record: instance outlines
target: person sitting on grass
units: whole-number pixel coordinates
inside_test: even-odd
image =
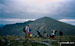
[[[44,33],[44,38],[48,38],[48,35],[46,31],[42,32]]]
[[[50,37],[53,39],[54,39],[57,31],[56,30],[52,30]]]

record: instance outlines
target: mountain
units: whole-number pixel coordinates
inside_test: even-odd
[[[25,34],[23,31],[24,26],[26,26],[28,24],[32,25],[31,26],[32,31],[31,31],[34,37],[37,33],[37,31],[36,31],[38,27],[39,27],[41,31],[40,31],[43,36],[43,32],[45,31],[50,35],[52,29],[53,29],[57,30],[57,34],[58,36],[58,32],[61,31],[65,34],[63,35],[75,35],[75,26],[61,22],[51,18],[47,17],[42,17],[44,18],[40,18],[34,21],[35,22],[30,21],[23,23],[19,23],[7,25],[0,29],[0,35],[3,35],[1,36],[6,35],[13,35],[20,36],[24,36]]]
[[[37,32],[36,31],[39,26],[40,28],[41,31],[40,31],[43,36],[43,32],[46,31],[50,36],[51,30],[55,29],[56,31],[57,29],[57,36],[59,33],[58,32],[61,31],[65,34],[63,35],[75,35],[75,26],[61,22],[51,18],[47,17],[42,17],[44,18],[37,19],[35,22],[31,23],[31,25],[33,32],[32,30],[33,35],[36,35]]]
[[[3,36],[9,35],[20,36],[24,36],[25,35],[23,31],[23,28],[30,23],[34,22],[32,21],[29,21],[22,23],[10,24],[3,26],[5,27],[0,28],[0,35]]]
[[[0,24],[0,28],[1,28],[6,24]]]

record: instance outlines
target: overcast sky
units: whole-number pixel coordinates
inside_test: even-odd
[[[29,20],[33,20],[46,16],[51,17],[60,21],[65,22],[70,24],[75,25],[75,0],[0,0],[0,24],[10,24],[19,22],[23,22]]]

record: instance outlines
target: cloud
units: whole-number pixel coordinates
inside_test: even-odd
[[[16,19],[14,18],[19,19],[38,19],[38,18],[46,16],[51,17],[55,19],[59,19],[57,20],[62,19],[75,19],[75,0],[0,0],[0,18],[2,19],[3,18],[5,20],[7,18],[12,20],[13,18]],[[4,22],[5,21],[0,21],[2,24],[2,22],[4,23],[7,21]],[[15,20],[14,19],[14,21],[15,21]],[[10,23],[11,22],[9,22],[9,23]],[[7,22],[7,23],[8,23],[8,22]]]
[[[75,19],[61,19],[58,21],[64,22],[70,24],[75,25]]]
[[[13,19],[15,18],[11,19],[7,18],[9,19],[0,19],[0,24],[8,24],[19,23],[29,21],[29,20],[34,21],[36,19]]]
[[[59,6],[60,8],[63,4],[67,4],[65,3],[72,1],[70,0],[65,0],[67,1],[63,0],[5,0],[4,3],[5,7],[3,8],[3,12],[9,13],[13,13],[17,12],[15,13],[19,12],[23,13],[22,12],[24,13],[26,12],[35,13],[41,13],[45,14],[46,12],[46,14],[55,13],[53,12],[57,10],[55,9],[59,9]]]
[[[75,19],[60,19],[62,20],[58,20],[61,21],[66,22],[71,21],[75,21]]]
[[[0,18],[26,18],[31,19],[32,18],[36,19],[40,17],[49,16],[54,18],[54,17],[57,18],[59,18],[57,16],[60,16],[61,19],[64,15],[65,18],[66,16],[72,18],[70,17],[74,17],[75,13],[75,12],[74,8],[75,10],[74,6],[75,2],[74,4],[74,0],[0,0],[0,1],[4,3],[0,3]],[[68,15],[68,13],[70,14],[72,15]],[[62,16],[62,14],[63,14],[63,15]],[[56,17],[55,17],[55,16],[56,16]]]

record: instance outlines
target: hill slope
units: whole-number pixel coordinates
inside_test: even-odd
[[[40,31],[43,36],[43,31],[46,31],[49,35],[52,29],[56,29],[57,31],[57,32],[61,31],[60,30],[64,32],[64,35],[75,35],[75,31],[73,30],[75,30],[75,26],[72,26],[72,25],[61,22],[58,21],[54,19],[48,17],[44,17],[39,19],[38,19],[33,22],[31,21],[23,23],[19,23],[15,24],[7,25],[0,29],[0,35],[4,36],[2,35],[6,36],[4,35],[10,35],[23,36],[25,35],[23,31],[24,26],[25,26],[30,23],[32,29],[32,33],[34,37],[36,35],[37,31],[36,31],[39,26],[40,28],[40,30],[42,31]],[[57,34],[58,34],[58,33],[57,33]]]
[[[37,28],[40,27],[40,31],[41,29],[40,33],[41,32],[43,36],[43,31],[46,31],[49,35],[51,31],[53,29],[54,29],[58,31],[59,33],[59,31],[63,31],[64,33],[64,35],[75,35],[75,31],[73,30],[75,30],[75,26],[72,26],[72,25],[61,22],[58,21],[54,19],[48,17],[45,17],[41,18],[37,20],[31,24],[32,29],[33,31],[32,32],[35,36]],[[34,26],[33,27],[33,25],[34,25]],[[57,32],[57,34],[58,34],[58,33]]]
[[[9,35],[20,36],[24,36],[26,34],[23,32],[23,28],[28,24],[34,22],[32,21],[29,21],[22,23],[10,24],[6,25],[2,28],[0,30],[0,35],[3,36]]]
[[[6,25],[3,24],[0,24],[0,28],[1,28]]]

